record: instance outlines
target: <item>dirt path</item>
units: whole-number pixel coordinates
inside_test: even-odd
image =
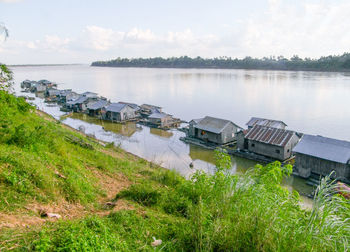
[[[122,190],[130,186],[131,184],[127,177],[121,174],[109,174],[103,173],[97,169],[88,167],[98,180],[100,188],[105,192],[105,196],[100,197],[96,200],[97,204],[86,206],[76,203],[70,203],[62,199],[49,204],[41,204],[34,202],[28,204],[17,214],[0,213],[0,228],[6,228],[25,227],[33,225],[39,225],[49,221],[55,221],[59,218],[40,217],[42,213],[51,213],[58,214],[62,217],[59,219],[71,219],[80,218],[90,214],[107,215],[111,212],[123,209],[133,209],[133,206],[125,200],[118,200],[117,202],[113,202],[116,195]]]

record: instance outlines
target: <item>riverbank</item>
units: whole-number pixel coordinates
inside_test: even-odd
[[[349,205],[340,198],[328,198],[331,188],[325,186],[321,187],[312,211],[300,209],[298,194],[280,187],[281,179],[291,173],[290,167],[283,168],[277,163],[258,167],[244,175],[234,175],[224,172],[230,165],[229,157],[217,152],[217,171],[214,175],[198,172],[189,181],[175,173],[129,154],[110,144],[103,147],[94,140],[66,127],[42,113],[38,114],[22,99],[0,92],[0,135],[0,195],[3,200],[0,204],[0,250],[36,250],[45,251],[66,250],[127,251],[160,249],[165,251],[260,250],[278,250],[282,251],[313,250],[334,251],[349,246]]]
[[[203,58],[199,57],[193,58],[187,56],[166,58],[157,57],[155,58],[119,58],[107,61],[96,61],[91,63],[91,66],[110,67],[126,67],[169,68],[185,68],[208,69],[237,69],[260,70],[271,70],[294,71],[308,71],[331,72],[346,72],[350,71],[350,53],[344,53],[343,55],[322,57],[318,59],[311,59],[307,58],[303,59],[295,56],[289,59],[282,56],[277,57],[265,57],[261,59],[249,57],[246,57],[241,59],[228,57],[210,58]]]

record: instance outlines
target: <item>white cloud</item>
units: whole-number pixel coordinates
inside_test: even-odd
[[[3,60],[11,62],[20,60],[20,55],[28,55],[26,58],[32,60],[29,55],[35,55],[35,60],[44,63],[49,61],[53,63],[62,60],[66,62],[89,62],[96,60],[111,59],[117,57],[150,57],[161,56],[165,57],[186,55],[191,56],[214,57],[219,56],[242,57],[247,56],[260,57],[274,55],[282,55],[290,57],[296,54],[302,57],[318,57],[323,55],[338,54],[350,51],[350,22],[346,22],[350,14],[350,1],[331,2],[327,1],[318,2],[308,0],[298,4],[292,1],[269,0],[268,10],[256,16],[249,16],[234,23],[223,25],[227,32],[223,34],[200,34],[190,28],[178,31],[169,31],[162,33],[157,33],[150,29],[141,29],[137,27],[127,30],[119,30],[93,25],[87,26],[73,37],[63,37],[53,34],[49,34],[35,41],[19,41],[11,37],[4,43],[0,42],[0,50]],[[11,55],[18,55],[18,58],[11,58]]]
[[[306,1],[299,5],[287,4],[277,0],[269,0],[269,11],[260,17],[255,17],[251,18],[246,21],[246,30],[242,37],[240,46],[246,54],[257,56],[281,55],[288,56],[295,54],[311,57],[318,57],[322,55],[336,54],[340,54],[346,51],[350,51],[350,23],[346,21],[350,15],[350,2],[344,1],[338,4],[333,4],[322,2],[314,3]]]

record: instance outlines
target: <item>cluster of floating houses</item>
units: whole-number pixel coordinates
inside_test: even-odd
[[[62,111],[70,112],[83,113],[104,120],[121,123],[132,121],[139,122],[156,128],[167,129],[178,127],[181,123],[180,119],[175,118],[171,115],[163,112],[161,107],[147,104],[138,105],[133,103],[123,102],[112,102],[106,98],[100,96],[96,93],[90,92],[86,92],[79,94],[70,89],[62,90],[57,89],[57,85],[47,80],[35,81],[26,80],[21,83],[21,86],[24,91],[36,93],[44,93],[45,101],[49,103],[56,103],[60,105]]]
[[[251,118],[246,124],[246,129],[228,120],[207,116],[203,118],[190,120],[187,127],[180,129],[186,132],[186,137],[179,138],[186,142],[209,148],[221,147],[226,149],[228,153],[263,162],[278,160],[284,163],[290,162],[294,164],[294,173],[304,178],[309,178],[315,176],[326,176],[332,172],[334,178],[349,183],[350,179],[350,142],[318,136],[304,134],[286,129],[287,124],[282,121],[255,117]],[[114,103],[89,91],[79,95],[71,90],[58,90],[56,85],[46,80],[36,82],[26,80],[20,85],[24,89],[31,92],[44,92],[47,102],[55,102],[59,104],[62,110],[84,113],[97,118],[114,122],[136,121],[154,127],[163,129],[176,128],[180,126],[181,120],[163,112],[161,107],[147,104],[140,105],[124,102]]]

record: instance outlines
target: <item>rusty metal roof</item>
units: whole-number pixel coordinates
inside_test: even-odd
[[[266,126],[269,127],[280,128],[284,129],[287,124],[286,125],[283,121],[277,120],[266,119],[264,118],[253,117],[245,124],[249,127],[252,127],[256,125]]]
[[[280,146],[284,146],[288,143],[295,133],[295,132],[283,129],[281,129],[270,127],[263,126],[259,125],[255,125],[253,128],[249,129],[247,134],[245,136],[247,139],[260,142],[267,144],[275,145]]]

